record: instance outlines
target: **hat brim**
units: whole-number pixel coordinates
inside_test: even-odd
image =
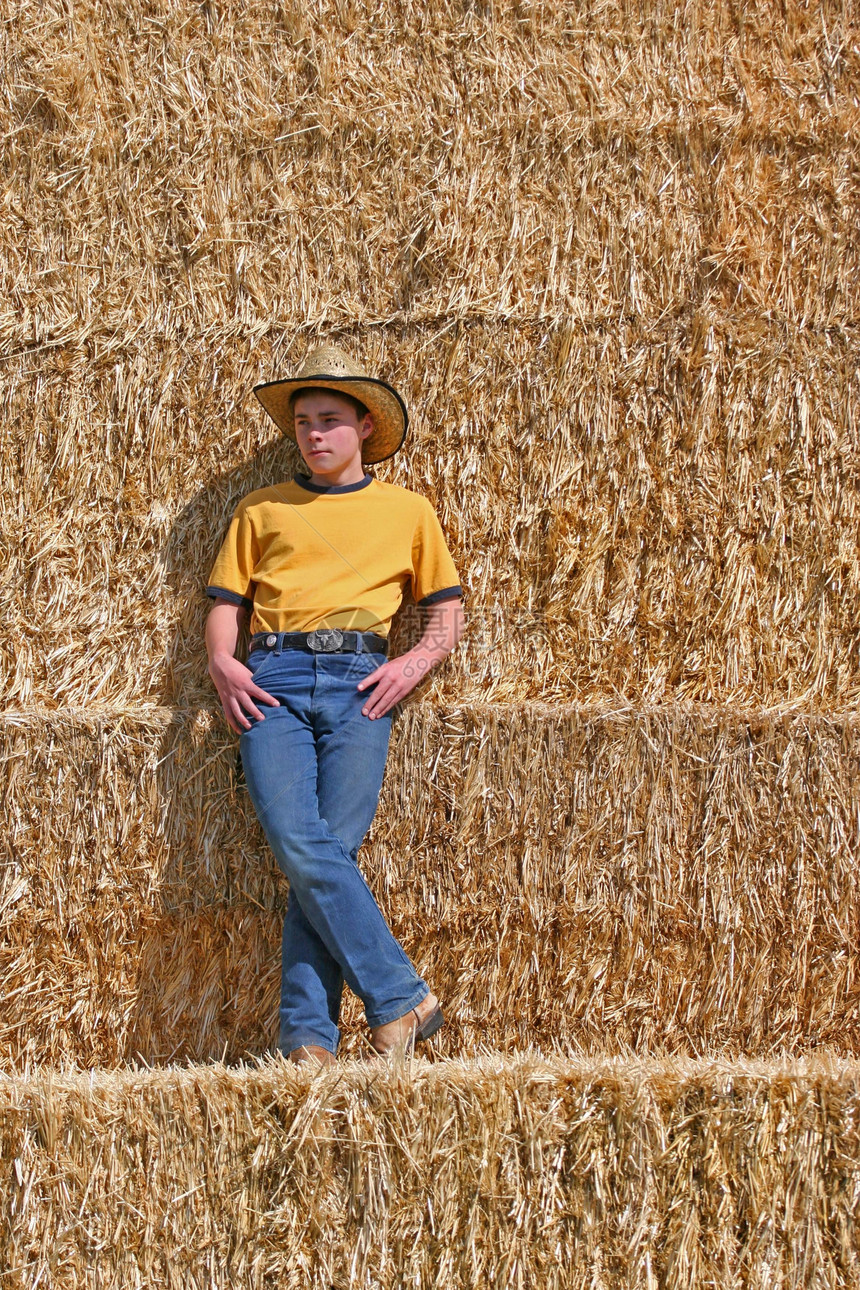
[[[362,460],[364,464],[376,464],[394,455],[404,442],[408,426],[408,414],[404,401],[393,387],[375,378],[319,375],[263,383],[254,387],[254,393],[267,413],[284,433],[296,440],[294,420],[290,399],[297,390],[308,388],[329,389],[350,395],[365,405],[373,418],[374,428],[362,445]]]

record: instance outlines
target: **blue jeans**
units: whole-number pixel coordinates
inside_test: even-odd
[[[247,662],[258,685],[279,700],[279,708],[260,706],[265,715],[241,735],[240,746],[246,782],[258,817],[278,863],[291,885],[284,924],[279,1046],[284,1053],[312,1043],[335,1053],[340,1035],[338,1024],[344,979],[363,1004],[371,1028],[404,1016],[430,992],[390,930],[357,864],[357,853],[376,811],[388,748],[392,714],[371,720],[360,712],[370,692],[355,689],[359,681],[386,661],[381,653],[314,654],[278,649],[252,652]]]

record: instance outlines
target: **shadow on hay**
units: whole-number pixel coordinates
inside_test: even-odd
[[[170,1060],[240,1059],[273,1050],[277,1036],[281,925],[288,889],[265,841],[245,789],[237,738],[225,723],[208,672],[203,628],[211,602],[204,595],[206,580],[237,502],[254,489],[291,478],[304,465],[293,443],[280,438],[243,463],[207,482],[180,511],[171,528],[162,554],[166,578],[180,608],[177,629],[165,645],[169,664],[162,702],[170,714],[156,754],[154,792],[160,807],[152,903],[140,944],[138,989],[128,1032],[128,1056],[161,1063]],[[408,596],[392,628],[393,652],[403,652],[420,634],[419,613]],[[343,1029],[355,1032],[360,1023],[360,1004],[345,992]],[[240,637],[239,657],[247,656],[248,629]]]

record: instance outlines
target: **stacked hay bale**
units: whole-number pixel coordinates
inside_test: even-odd
[[[857,760],[858,464],[858,30],[842,5],[511,5],[213,4],[191,9],[151,0],[130,7],[19,5],[4,29],[4,190],[0,203],[4,639],[0,643],[4,785],[0,1051],[6,1071],[7,1184],[17,1192],[8,1266],[82,1286],[86,1242],[64,1237],[72,1213],[44,1201],[47,1175],[90,1168],[106,1130],[133,1155],[141,1116],[165,1152],[184,1151],[208,1079],[225,1117],[263,1114],[283,1072],[12,1077],[21,1068],[255,1057],[273,1044],[283,884],[256,828],[204,667],[202,586],[235,501],[298,462],[250,398],[251,385],[291,368],[316,336],[343,343],[404,390],[414,418],[407,450],[377,474],[427,493],[441,514],[465,586],[470,629],[461,649],[403,709],[364,866],[393,923],[454,1014],[439,1051],[453,1063],[407,1083],[416,1113],[511,1095],[526,1119],[499,1121],[529,1153],[525,1124],[581,1083],[639,1109],[651,1076],[634,1062],[603,1078],[607,1053],[770,1056],[824,1045],[846,1058],[858,1050]],[[168,1222],[166,1193],[105,1284],[171,1284],[181,1253],[183,1285],[208,1283],[230,1240],[243,1284],[297,1284],[429,1284],[434,1257],[452,1285],[497,1284],[503,1270],[478,1250],[527,1218],[506,1281],[553,1285],[547,1262],[597,1230],[629,1213],[625,1185],[557,1181],[586,1157],[565,1110],[549,1155],[528,1156],[533,1183],[486,1193],[487,1226],[446,1215],[405,1219],[375,1263],[366,1248],[372,1215],[388,1215],[397,1170],[380,1154],[363,1182],[348,1151],[334,1148],[312,1259],[283,1234],[307,1167],[299,1134],[293,1171],[252,1184],[240,1218],[212,1200],[259,1150],[253,1135],[198,1164],[215,1181]],[[668,1189],[625,1246],[630,1284],[734,1277],[741,1260],[752,1285],[799,1277],[799,1253],[751,1255],[750,1232],[771,1221],[759,1184],[698,1209],[688,1141],[671,1178],[646,1161],[635,1187]],[[765,1118],[818,1097],[854,1108],[855,1067],[763,1066],[745,1087]],[[374,1104],[356,1073],[341,1093],[289,1092],[337,1125],[362,1105],[355,1143],[396,1139],[399,1075]],[[855,1267],[849,1210],[821,1199],[830,1147],[815,1154],[807,1221],[837,1279]],[[752,1068],[663,1066],[659,1095],[681,1106],[691,1079],[705,1109]],[[120,1174],[93,1184],[92,1253],[126,1220],[109,1208]],[[592,1054],[595,1066],[522,1069],[505,1055],[525,1047]],[[470,1110],[451,1131],[451,1161],[485,1157]],[[620,1276],[622,1255],[594,1236],[581,1276]],[[276,1208],[284,1243],[255,1247],[254,1214]],[[799,1153],[805,1111],[774,1119]],[[487,1047],[501,1054],[488,1066],[457,1065]],[[771,1146],[761,1144],[754,1168],[771,1178]],[[402,643],[417,627],[408,606],[396,631]],[[145,1252],[157,1227],[165,1263]],[[421,1257],[403,1254],[416,1222]],[[353,1007],[347,1052],[361,1042]]]
[[[4,1252],[17,1285],[32,1285],[43,1268],[55,1285],[186,1286],[489,1286],[735,1285],[739,1269],[749,1285],[857,1284],[858,1074],[857,1063],[713,1064],[521,1059],[368,1074],[334,1074],[312,1084],[283,1066],[238,1071],[221,1068],[22,1078],[10,1086],[0,1121],[0,1138],[13,1217]]]

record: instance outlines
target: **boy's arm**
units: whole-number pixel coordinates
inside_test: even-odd
[[[254,700],[274,706],[279,706],[277,700],[253,683],[252,672],[234,657],[241,625],[247,610],[225,600],[217,599],[207,618],[205,636],[209,662],[209,673],[218,692],[226,720],[232,729],[239,734],[250,728],[247,712],[261,720],[264,716],[255,705]]]
[[[461,598],[457,597],[430,605],[424,610],[426,621],[423,633],[418,643],[404,657],[408,657],[412,660],[422,676],[434,665],[446,657],[455,647],[463,633],[465,620]]]
[[[431,667],[446,657],[458,643],[464,629],[465,619],[462,603],[458,597],[432,604],[426,608],[426,623],[420,640],[411,650],[387,662],[359,683],[357,688],[360,692],[371,686],[375,688],[362,709],[363,714],[371,718],[382,716],[410,692],[424,677]]]
[[[205,637],[210,664],[210,674],[213,656],[224,654],[234,658],[241,627],[248,613],[243,608],[226,600],[216,599],[208,616],[206,624]]]

